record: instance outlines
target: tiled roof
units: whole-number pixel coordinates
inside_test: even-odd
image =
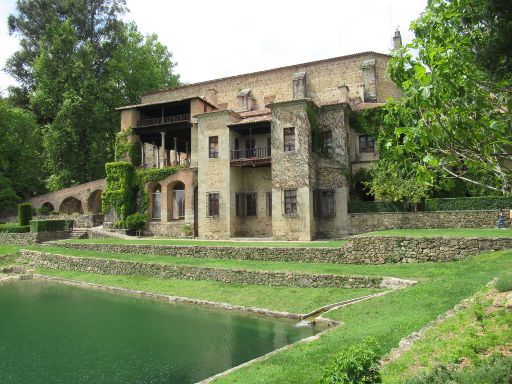
[[[269,114],[271,113],[271,109],[269,108],[263,108],[256,110],[243,112],[239,112],[240,116],[245,117],[257,116],[262,115]]]

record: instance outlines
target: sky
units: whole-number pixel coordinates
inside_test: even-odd
[[[331,0],[301,1],[266,0],[250,1],[219,0],[215,1],[127,0],[127,5],[130,11],[124,18],[128,21],[135,21],[142,33],[156,33],[163,44],[167,46],[177,64],[175,71],[180,74],[182,82],[190,83],[355,53],[365,51],[388,53],[392,46],[392,37],[396,27],[400,29],[404,43],[410,42],[414,36],[409,29],[410,22],[418,17],[426,5],[427,0]],[[18,48],[17,37],[8,35],[7,24],[8,15],[15,12],[15,0],[0,0],[0,68],[4,68],[6,59]],[[16,84],[15,80],[2,71],[0,75],[0,90],[5,90],[7,86]]]

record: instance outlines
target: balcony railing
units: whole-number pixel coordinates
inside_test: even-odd
[[[171,123],[179,122],[190,121],[190,114],[181,114],[177,115],[173,115],[154,118],[146,119],[142,119],[138,121],[137,122],[137,127],[142,127],[156,125]]]
[[[248,160],[254,160],[261,159],[270,158],[271,154],[271,149],[267,147],[263,148],[253,148],[247,149],[231,150],[231,161]]]

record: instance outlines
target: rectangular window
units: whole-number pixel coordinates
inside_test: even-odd
[[[335,199],[335,190],[316,190],[314,193],[314,210],[315,216],[320,217],[334,217],[336,212]]]
[[[217,192],[211,192],[207,193],[207,207],[206,211],[207,213],[207,217],[218,217],[219,215],[219,193]]]
[[[183,190],[173,190],[172,193],[171,206],[172,216],[172,220],[180,220],[185,218],[185,191]]]
[[[241,192],[242,193],[236,193],[235,198],[236,196],[236,217],[246,217],[257,216],[257,194],[253,192],[249,193],[245,193]]]
[[[209,139],[209,158],[218,158],[218,136],[210,136]]]
[[[325,154],[332,154],[332,150],[333,148],[332,143],[333,145],[332,138],[332,131],[324,131],[322,135],[323,135],[322,148],[322,153]]]
[[[267,216],[271,217],[272,215],[272,192],[266,192],[266,212]]]
[[[297,190],[295,189],[285,189],[283,192],[283,211],[285,215],[292,215],[297,213]]]
[[[285,128],[284,131],[284,151],[287,152],[291,151],[295,151],[295,129],[293,128]]]
[[[375,151],[375,139],[372,137],[368,135],[359,135],[359,153],[374,153]]]

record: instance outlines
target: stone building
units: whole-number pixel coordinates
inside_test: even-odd
[[[298,240],[341,237],[349,231],[347,208],[348,192],[347,173],[354,172],[378,158],[372,138],[356,132],[349,127],[349,116],[354,111],[381,105],[390,97],[400,97],[397,88],[385,73],[390,56],[373,52],[365,52],[356,54],[186,85],[144,94],[140,104],[121,107],[121,132],[130,129],[132,142],[141,141],[141,167],[163,167],[183,163],[189,167],[157,183],[148,184],[150,220],[150,230],[156,234],[179,237],[187,227],[202,239],[226,239],[236,237],[271,237],[275,239]]]

